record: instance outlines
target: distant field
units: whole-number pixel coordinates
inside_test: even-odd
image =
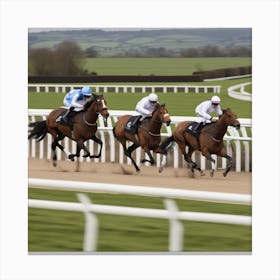
[[[157,92],[161,103],[166,103],[168,109],[171,115],[186,116],[194,116],[194,109],[199,102],[209,99],[214,94],[196,93],[179,93],[175,94],[170,92],[168,93],[161,93]],[[251,81],[250,77],[245,79],[241,79],[200,83],[193,83],[191,84],[216,85],[221,85],[221,92],[219,95],[222,101],[222,108],[230,107],[240,118],[251,118],[252,114],[252,106],[251,102],[238,100],[232,98],[227,95],[227,88],[233,85]],[[134,110],[136,103],[146,94],[140,93],[117,93],[110,92],[103,94],[108,102],[108,107],[113,110]],[[56,108],[63,105],[63,98],[66,93],[43,93],[29,92],[28,97],[28,108],[41,109],[39,108],[46,109]]]
[[[90,72],[88,73],[95,72],[99,75],[191,75],[194,71],[207,70],[232,67],[247,66],[252,64],[251,58],[221,57],[216,58],[86,58],[84,66],[82,67]]]

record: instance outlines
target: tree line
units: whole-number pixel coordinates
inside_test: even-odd
[[[82,50],[80,46],[77,43],[69,41],[65,41],[58,44],[53,48],[30,48],[28,57],[29,61],[28,67],[29,74],[40,75],[85,75],[89,74],[87,70],[83,68],[84,59],[89,58],[102,57],[101,53],[102,51],[92,46]],[[192,58],[199,57],[251,57],[252,53],[251,48],[243,46],[223,47],[212,45],[195,48],[189,48],[178,50],[170,50],[162,47],[156,48],[148,47],[140,49],[133,49],[123,50],[119,53],[111,56],[112,57],[136,57],[140,58],[149,57],[188,57]]]

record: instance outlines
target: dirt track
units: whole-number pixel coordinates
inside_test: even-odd
[[[80,163],[79,167],[80,171],[76,172],[77,164],[69,161],[59,161],[57,167],[53,167],[50,161],[34,159],[29,159],[29,178],[36,178],[79,181],[94,182],[111,183],[131,185],[153,186],[174,188],[222,192],[251,194],[251,173],[239,172],[230,172],[227,177],[223,177],[221,169],[215,172],[214,177],[210,177],[209,171],[206,171],[206,176],[200,177],[197,172],[195,178],[188,178],[188,169],[182,169],[166,168],[162,173],[158,173],[157,167],[153,167],[141,166],[141,171],[137,174],[134,170],[133,166],[127,165],[121,165],[117,163]]]

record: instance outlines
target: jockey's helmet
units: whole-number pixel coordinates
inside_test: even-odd
[[[91,96],[92,92],[91,88],[89,87],[83,87],[82,90],[83,95],[86,96]]]
[[[211,99],[211,101],[213,105],[217,105],[220,104],[220,98],[217,96],[213,96]]]
[[[154,93],[150,93],[148,97],[149,101],[154,103],[157,102],[158,102],[158,96]]]

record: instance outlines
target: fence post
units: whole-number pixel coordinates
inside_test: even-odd
[[[77,194],[78,198],[83,205],[84,205],[85,225],[84,238],[83,251],[88,252],[96,251],[97,247],[98,230],[99,226],[97,216],[90,212],[89,207],[91,203],[90,199],[84,194]]]
[[[178,209],[174,201],[170,199],[165,199],[164,201],[166,209],[168,210],[169,222],[170,227],[169,228],[169,251],[171,252],[175,252],[182,251],[183,249],[183,227],[182,223],[178,220],[177,215]]]

